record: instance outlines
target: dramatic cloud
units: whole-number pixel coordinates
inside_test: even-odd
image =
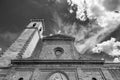
[[[14,41],[18,36],[19,33],[26,27],[29,22],[29,19],[34,18],[41,18],[45,20],[45,28],[44,35],[55,34],[60,33],[68,35],[75,37],[76,41],[75,42],[75,46],[79,53],[84,54],[85,52],[90,50],[95,47],[95,45],[99,44],[100,43],[108,36],[112,37],[109,35],[118,29],[119,29],[120,19],[120,12],[119,14],[120,7],[119,5],[120,1],[118,0],[21,0],[14,0],[10,1],[2,0],[1,6],[0,9],[2,10],[0,16],[1,17],[0,22],[0,34],[1,32],[0,38],[3,38],[4,40],[8,40],[8,42]],[[3,26],[7,26],[8,27],[3,27]]]
[[[86,16],[86,14],[89,19],[90,19],[90,22],[88,23],[92,23],[90,24],[88,24],[84,26],[83,25],[79,25],[80,29],[81,30],[79,30],[75,27],[77,26],[72,26],[71,28],[72,30],[70,31],[75,32],[76,30],[77,29],[77,32],[78,33],[74,33],[70,35],[77,37],[76,38],[77,40],[75,44],[75,45],[77,49],[81,54],[85,53],[85,52],[93,47],[100,42],[107,36],[114,31],[119,27],[118,24],[119,26],[120,18],[119,20],[120,14],[118,13],[113,12],[115,11],[110,11],[106,10],[106,6],[102,5],[105,3],[103,0],[68,0],[68,3],[71,5],[69,6],[74,7],[75,4],[77,7],[76,14],[76,18],[82,21],[86,21],[87,20]],[[71,7],[72,11],[74,9],[72,9]],[[93,22],[91,22],[92,21],[93,19]],[[65,32],[67,32],[66,30]],[[71,13],[71,10],[70,11]],[[74,27],[76,28],[73,28]]]
[[[103,52],[113,57],[114,57],[116,58],[112,61],[115,62],[120,62],[119,55],[120,57],[120,43],[118,40],[117,42],[115,38],[111,38],[111,40],[108,40],[96,45],[96,47],[95,47],[91,50],[95,53],[102,53]]]
[[[6,0],[1,0],[0,3],[0,9],[2,10],[0,14],[0,38],[1,38],[8,42],[8,44],[6,44],[6,41],[5,43],[1,43],[1,45],[5,45],[7,47],[11,45],[7,45],[10,44],[11,44],[11,41],[14,41],[20,32],[22,32],[26,27],[28,23],[29,25],[29,20],[33,18],[44,19],[45,21],[45,30],[44,35],[49,35],[47,34],[53,33],[53,28],[55,28],[57,27],[53,25],[57,23],[55,21],[54,23],[53,16],[55,15],[53,15],[55,11],[61,14],[62,15],[64,15],[64,9],[63,11],[65,4],[66,6],[66,0],[21,0],[23,1],[19,0],[10,0],[12,1]]]
[[[96,47],[92,49],[94,51],[92,52],[99,53],[104,52],[108,54],[109,55],[114,57],[115,56],[120,56],[120,48],[119,50],[120,46],[120,42],[115,40],[115,38],[111,38],[111,40],[105,41],[101,43],[96,45]]]

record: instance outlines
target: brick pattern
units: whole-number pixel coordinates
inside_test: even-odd
[[[55,54],[54,49],[54,48],[59,47],[63,48],[64,49],[64,53],[58,58],[64,60],[67,59],[74,59],[74,56],[72,52],[73,52],[71,48],[72,48],[71,45],[65,44],[61,44],[61,43],[56,45],[56,43],[54,44],[48,45],[44,45],[40,54],[39,58],[42,59],[58,59]]]
[[[0,74],[0,80],[6,79],[5,78],[7,75],[4,74]]]
[[[40,70],[39,69],[35,69],[35,71],[33,72],[31,80],[39,80],[40,72]]]
[[[101,72],[100,74],[100,69],[92,68],[94,69],[90,68],[92,69],[81,69],[81,71],[79,70],[80,71],[82,76],[81,77],[79,72],[78,72],[81,79],[82,80],[82,79],[85,80],[90,80],[94,77],[98,80],[105,80],[102,76]]]
[[[87,75],[84,73],[83,72],[81,69],[82,68],[77,68],[78,80],[84,80],[84,77]]]
[[[25,80],[30,80],[31,76],[32,76],[32,72],[30,71],[17,71],[11,76],[10,80],[19,80],[20,77],[21,79],[21,77]]]
[[[111,74],[114,79],[115,80],[120,80],[120,69],[108,69],[108,70]]]
[[[10,60],[21,58],[26,58],[30,57],[34,50],[37,44],[37,42],[38,42],[43,30],[42,28],[43,28],[42,23],[43,22],[31,22],[27,27],[21,34],[17,39],[4,53],[0,59],[1,59],[0,62],[0,66],[8,66],[9,63],[10,65]],[[34,26],[33,25],[34,23],[38,24]],[[39,31],[41,28],[42,30],[40,31]]]
[[[7,49],[3,56],[4,57],[13,58],[11,59],[16,59],[17,55],[19,54],[21,50],[24,46],[28,40],[35,30],[36,29],[25,29],[24,31],[20,36],[8,49],[8,51]]]
[[[39,70],[39,71],[37,71],[34,73],[34,75],[36,74],[36,76],[33,77],[32,80],[41,80],[42,79],[42,80],[48,80],[50,76],[54,75],[55,73],[58,73],[59,74],[60,73],[61,75],[67,79],[68,78],[69,80],[78,80],[76,78],[78,78],[76,77],[76,72],[75,71],[71,71],[71,70]],[[68,76],[66,77],[63,73],[60,73],[62,71],[63,72]],[[60,71],[60,72],[59,71]],[[55,73],[54,73],[55,72]]]
[[[25,78],[23,79],[26,80],[48,80],[50,76],[51,75],[55,73],[53,72],[57,73],[62,72],[66,74],[69,79],[70,80],[92,80],[92,77],[94,77],[98,80],[120,80],[120,72],[119,72],[120,70],[116,69],[112,69],[100,68],[80,68],[82,67],[74,68],[62,68],[55,66],[57,67],[51,68],[52,67],[48,68],[49,67],[43,68],[41,69],[37,67],[33,69],[34,68],[14,68],[16,69],[12,71],[8,74],[10,75],[4,76],[6,75],[0,75],[0,80],[4,79],[2,78],[9,80],[17,80],[21,77]],[[5,77],[7,78],[4,78]]]
[[[115,80],[113,78],[107,69],[102,69],[102,71],[106,79],[107,80]]]
[[[68,74],[69,80],[77,80],[79,78],[76,76],[76,72],[72,72],[66,71],[67,76]]]
[[[37,30],[34,34],[34,37],[33,35],[32,40],[31,38],[27,45],[25,50],[22,56],[22,58],[27,58],[31,56],[33,52],[34,51],[39,39],[39,35]]]

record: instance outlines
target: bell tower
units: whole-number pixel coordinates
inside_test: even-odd
[[[30,57],[34,50],[39,40],[40,39],[42,38],[43,28],[43,20],[39,19],[31,19],[29,24],[28,24],[26,28],[17,39],[4,53],[0,59],[1,59],[0,62],[1,64],[0,65],[3,66],[5,65],[6,66],[11,63],[9,62],[14,59],[22,59]]]

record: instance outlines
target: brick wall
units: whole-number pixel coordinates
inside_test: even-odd
[[[39,57],[41,59],[58,59],[55,54],[54,50],[56,47],[60,47],[64,49],[64,53],[61,55],[59,59],[64,59],[62,60],[67,59],[74,59],[75,57],[73,53],[73,49],[72,45],[67,43],[68,42],[62,41],[57,41],[59,42],[56,41],[54,42],[48,42],[43,44],[43,47]]]

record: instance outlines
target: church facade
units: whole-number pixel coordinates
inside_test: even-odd
[[[73,37],[61,34],[57,34],[41,38],[42,37],[41,35],[43,31],[43,24],[41,20],[32,20],[25,30],[24,30],[18,38],[4,53],[0,59],[0,80],[120,80],[120,63],[108,63],[104,61],[106,60],[93,60],[85,56],[79,54],[75,48],[74,46],[74,42],[75,38]]]

